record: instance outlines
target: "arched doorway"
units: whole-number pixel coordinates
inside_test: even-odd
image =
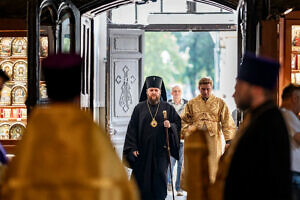
[[[138,97],[143,83],[144,77],[145,50],[145,36],[148,33],[159,33],[180,31],[185,33],[214,31],[213,36],[213,40],[218,40],[218,45],[214,48],[216,53],[226,46],[236,48],[230,53],[219,55],[223,61],[227,62],[228,69],[222,71],[222,74],[232,74],[229,69],[237,70],[237,36],[233,37],[227,34],[231,32],[236,32],[237,16],[234,10],[219,4],[212,5],[205,3],[177,0],[181,3],[177,8],[172,6],[172,1],[164,0],[169,4],[161,4],[162,1],[158,2],[150,2],[146,4],[141,3],[124,5],[114,9],[110,8],[109,12],[104,12],[105,7],[92,10],[84,14],[84,18],[91,19],[94,32],[93,36],[94,62],[94,99],[94,119],[104,126],[110,135],[118,153],[121,154],[128,122],[132,111],[134,107],[138,102]],[[224,31],[223,40],[220,44],[218,33]],[[233,89],[234,74],[233,74],[230,81]],[[127,98],[128,102],[122,102],[124,94]],[[224,65],[219,59],[217,59],[220,64]],[[218,78],[223,78],[220,74]]]

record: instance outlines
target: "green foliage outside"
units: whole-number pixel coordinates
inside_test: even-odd
[[[186,66],[184,76],[186,76],[188,80],[188,84],[190,85],[192,95],[195,96],[195,92],[197,88],[197,84],[200,78],[205,77],[203,76],[208,76],[214,79],[214,47],[215,45],[210,35],[210,33],[206,32],[190,32],[184,35],[183,33],[178,32],[173,34],[177,37],[177,43],[180,47],[180,51],[184,52],[188,52],[189,56],[188,65]]]
[[[145,43],[145,62],[144,75],[147,76],[154,75],[161,76],[164,80],[168,91],[170,91],[170,87],[175,83],[183,85],[184,89],[189,88],[193,98],[196,94],[198,80],[205,75],[214,78],[214,43],[209,33],[205,32],[146,32]]]
[[[185,59],[183,54],[180,53],[179,48],[176,42],[176,37],[172,33],[168,32],[146,32],[145,45],[145,62],[144,73],[145,77],[153,75],[161,76],[165,83],[168,90],[170,89],[172,83],[183,83],[185,82],[183,74],[185,73],[185,66],[187,66],[187,59]]]

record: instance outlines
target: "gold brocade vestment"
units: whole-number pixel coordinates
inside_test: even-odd
[[[38,108],[34,110],[31,116],[26,130],[17,150],[16,156],[9,165],[3,185],[1,199],[10,200],[70,200],[126,200],[138,200],[137,190],[134,184],[128,181],[128,177],[122,164],[114,150],[107,135],[94,123],[92,118],[89,114],[70,104],[66,103],[53,105],[46,108]]]
[[[181,115],[182,123],[182,130],[184,137],[188,137],[190,132],[191,128],[195,127],[200,128],[206,128],[208,133],[207,138],[209,153],[208,162],[209,160],[209,169],[210,181],[214,182],[218,167],[218,163],[219,159],[222,154],[222,147],[221,134],[223,133],[226,141],[231,139],[235,136],[236,127],[228,108],[224,101],[220,98],[211,95],[205,102],[199,94],[197,97],[189,101]]]

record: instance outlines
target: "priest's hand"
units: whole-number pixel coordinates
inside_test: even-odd
[[[133,154],[135,157],[138,157],[139,153],[138,151],[134,151]]]
[[[164,127],[169,128],[171,127],[170,122],[167,120],[165,120],[164,123]]]

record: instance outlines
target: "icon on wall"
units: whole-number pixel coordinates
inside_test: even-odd
[[[48,55],[48,37],[41,37],[40,42],[40,50],[41,48],[40,54],[41,52],[41,57],[47,57]]]
[[[15,56],[26,56],[27,54],[27,39],[26,41],[25,37],[16,37],[12,42],[12,55]]]
[[[8,123],[1,123],[0,126],[0,139],[9,139],[9,134],[10,124]]]
[[[14,65],[12,61],[8,60],[4,60],[0,65],[2,70],[6,72],[9,77],[11,78],[13,73],[13,65]]]
[[[10,139],[14,139],[15,140],[21,139],[22,136],[25,130],[25,128],[24,124],[20,123],[16,123],[14,124],[10,127],[9,132]]]
[[[40,85],[40,98],[43,99],[47,99],[48,98],[46,85],[47,84],[43,83]]]
[[[299,25],[297,26],[292,26],[292,51],[299,51],[300,53],[300,27]]]
[[[11,105],[11,88],[7,86],[4,86],[1,93],[0,105],[3,105],[7,106]]]
[[[12,101],[12,105],[25,105],[26,98],[27,94],[26,88],[23,86],[19,85],[12,87],[11,97]]]
[[[10,56],[11,54],[11,46],[12,38],[10,37],[4,37],[0,38],[0,56]]]
[[[22,60],[18,60],[20,61],[16,61],[13,68],[14,72],[13,70],[13,80],[16,81],[26,81],[27,79],[27,62],[26,62]]]

